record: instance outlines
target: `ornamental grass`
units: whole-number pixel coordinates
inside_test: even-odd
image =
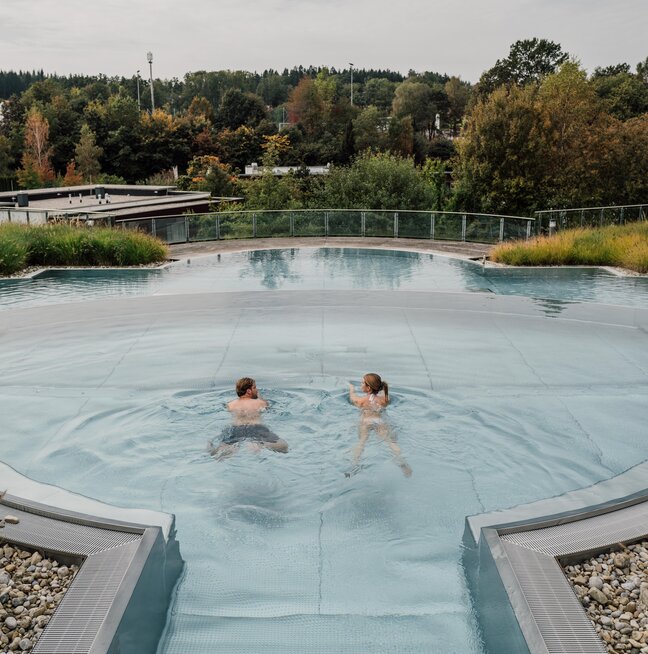
[[[612,226],[601,228],[581,228],[561,231],[551,236],[541,236],[525,242],[519,241],[501,244],[494,247],[490,254],[491,260],[511,265],[522,266],[593,265],[622,267],[640,273],[648,273],[648,222],[642,222],[619,226]]]
[[[5,223],[0,226],[0,275],[11,275],[29,266],[132,266],[149,264],[164,261],[168,256],[168,248],[163,242],[146,234],[122,229],[78,227],[66,225],[25,226]]]

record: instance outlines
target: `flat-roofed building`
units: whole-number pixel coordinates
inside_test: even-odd
[[[209,211],[212,198],[209,192],[182,191],[173,186],[94,184],[88,185],[0,192],[0,222],[12,222],[34,224],[42,224],[55,219],[75,218],[100,222],[113,223],[128,219],[176,215],[188,213],[205,213]]]

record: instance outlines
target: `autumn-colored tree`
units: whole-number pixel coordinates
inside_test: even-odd
[[[18,182],[26,188],[37,186],[45,186],[54,181],[55,175],[51,163],[51,149],[49,143],[49,123],[34,105],[28,112],[25,125],[24,149],[22,160],[22,167],[18,174]]]
[[[452,131],[456,134],[463,118],[471,95],[471,88],[470,84],[462,81],[459,77],[453,76],[445,84],[444,89],[448,99],[448,117]]]
[[[66,187],[71,186],[77,186],[83,184],[84,181],[83,176],[76,168],[76,165],[74,161],[70,161],[67,165],[65,175],[63,179],[62,185]]]
[[[303,77],[299,83],[293,90],[290,95],[288,105],[289,122],[294,123],[301,123],[306,133],[312,136],[322,131],[326,117],[325,104],[314,81],[308,77]]]
[[[214,112],[213,107],[209,101],[203,96],[195,96],[192,100],[187,110],[187,116],[192,119],[200,118],[209,123],[214,124]]]
[[[99,175],[101,168],[99,160],[103,153],[102,148],[96,144],[94,135],[87,123],[84,123],[81,128],[79,141],[75,148],[75,161],[78,167],[78,171],[84,181],[90,182]]]

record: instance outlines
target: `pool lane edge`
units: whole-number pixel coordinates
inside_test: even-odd
[[[40,551],[51,557],[80,565],[79,571],[33,649],[34,654],[154,654],[166,624],[169,607],[184,564],[175,535],[175,521],[172,515],[154,512],[114,507],[58,489],[52,494],[53,487],[27,479],[5,464],[0,463],[0,483],[7,492],[0,501],[2,516],[11,513],[20,520],[17,524],[7,523],[0,533],[3,540],[15,545]],[[55,506],[25,496],[31,489],[36,497],[55,495],[60,505]],[[91,505],[97,510],[92,513],[87,512]],[[83,506],[84,513],[75,509]]]
[[[462,562],[481,635],[488,652],[536,654],[561,653],[606,654],[605,643],[597,634],[562,569],[561,562],[574,562],[616,546],[620,542],[637,542],[648,534],[648,489],[646,485],[648,462],[644,462],[615,477],[563,495],[504,510],[467,517],[464,530]]]

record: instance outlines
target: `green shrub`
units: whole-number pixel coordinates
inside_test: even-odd
[[[0,275],[10,275],[19,271],[27,266],[28,247],[21,228],[13,225],[5,224],[7,225],[0,225]]]
[[[119,229],[76,227],[65,225],[51,225],[32,227],[12,225],[3,225],[0,229],[0,274],[11,274],[29,265],[46,266],[123,266],[149,264],[165,260],[168,255],[168,248],[164,243],[148,235],[139,232]]]

